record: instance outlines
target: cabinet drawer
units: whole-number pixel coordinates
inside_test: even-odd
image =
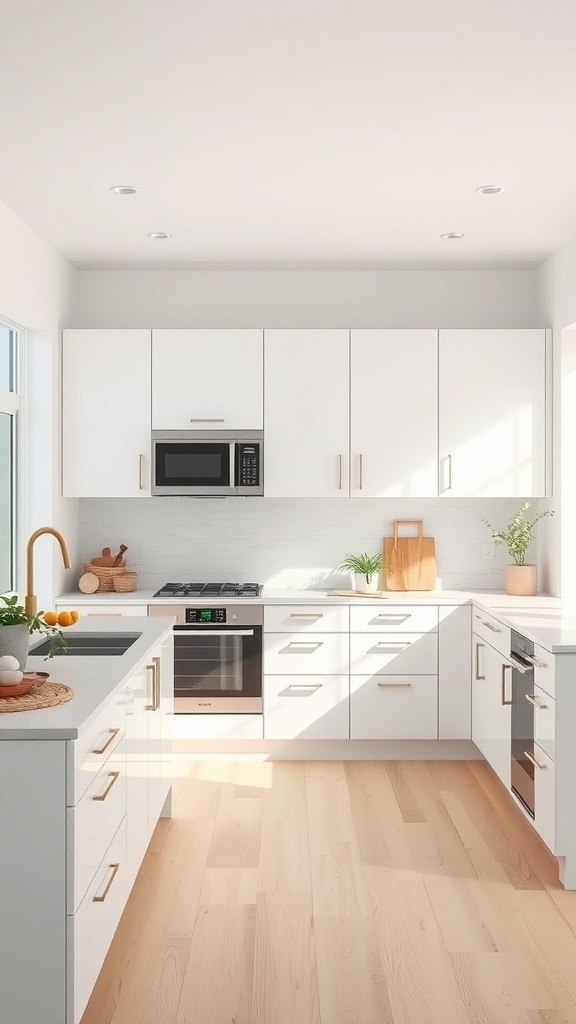
[[[289,633],[306,632],[347,632],[349,628],[349,608],[345,606],[315,605],[300,605],[296,606],[265,606],[264,611],[264,632],[285,632]]]
[[[404,676],[396,675],[392,677],[351,676],[350,709],[350,739],[436,739],[438,735],[437,675]]]
[[[541,647],[535,646],[534,650],[535,678],[535,684],[552,697],[555,697],[555,658],[553,654]]]
[[[74,870],[69,870],[67,876],[67,899],[68,913],[75,913],[82,899],[126,813],[126,747],[124,739],[117,746],[88,789],[75,806],[67,808],[67,849],[68,864]]]
[[[126,876],[126,822],[124,818],[107,850],[75,915],[67,916],[67,947],[70,1008],[66,1019],[78,1024],[81,1018],[108,950],[128,896]]]
[[[264,675],[276,674],[285,675],[312,675],[320,674],[331,675],[348,674],[349,658],[349,633],[340,633],[326,634],[316,633],[306,634],[305,639],[301,634],[279,633],[269,633],[264,635]]]
[[[106,703],[93,722],[78,739],[68,744],[67,806],[73,806],[86,791],[125,735],[128,693],[124,690]]]
[[[174,714],[173,733],[175,742],[190,740],[227,740],[232,741],[258,739],[263,739],[263,714]],[[178,751],[178,745],[174,748]]]
[[[271,676],[264,676],[263,698],[264,702],[264,739],[349,739],[349,684],[347,676],[298,676],[296,680],[290,676]]]
[[[534,738],[536,742],[547,754],[551,760],[555,762],[555,699],[539,687],[534,686],[534,698],[536,702],[534,709]]]
[[[546,845],[552,853],[556,853],[556,797],[555,766],[554,762],[540,746],[534,744],[534,757],[538,766],[534,768],[535,786],[535,814],[534,827]]]
[[[486,613],[481,609],[474,607],[473,613],[472,628],[477,635],[488,643],[507,659],[510,653],[510,640],[511,630],[496,619]]]
[[[404,633],[369,634],[359,633],[350,635],[350,671],[354,674],[379,673],[410,674],[437,674],[438,655],[437,650],[437,634],[433,633],[416,634]]]
[[[426,605],[387,605],[383,609],[380,602],[378,606],[370,606],[354,607],[350,609],[350,628],[352,632],[378,632],[387,631],[395,633],[402,632],[435,632],[438,628],[438,607]]]
[[[107,605],[103,604],[87,605],[78,602],[77,608],[80,614],[80,619],[84,616],[112,616],[114,617],[122,615],[127,616],[147,616],[148,609],[146,604],[138,604],[130,605],[126,604],[116,605]],[[70,608],[70,603],[63,605],[57,602],[55,606],[57,609]]]

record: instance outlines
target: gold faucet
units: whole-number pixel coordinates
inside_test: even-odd
[[[62,554],[63,561],[65,568],[71,568],[71,562],[66,543],[62,534],[52,527],[41,527],[32,533],[28,541],[26,554],[27,560],[27,590],[25,598],[25,610],[30,615],[36,615],[37,611],[37,597],[33,592],[34,588],[33,573],[33,546],[38,537],[44,534],[52,534],[59,542]]]

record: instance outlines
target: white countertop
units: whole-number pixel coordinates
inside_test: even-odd
[[[562,599],[545,594],[522,598],[510,596],[503,591],[482,591],[438,590],[422,592],[390,592],[386,598],[369,598],[353,596],[333,597],[327,591],[292,589],[280,590],[264,588],[260,598],[239,598],[237,603],[268,605],[359,604],[416,604],[457,605],[473,602],[552,653],[576,653],[576,608],[563,605]],[[57,599],[58,604],[81,610],[82,605],[100,606],[104,609],[108,605],[193,605],[200,603],[193,598],[153,598],[154,590],[139,590],[128,594],[109,593],[86,595],[75,592],[65,594]],[[203,606],[223,604],[221,597],[202,599]],[[227,598],[226,603],[235,603],[233,599]]]
[[[127,617],[106,619],[105,624],[99,619],[81,618],[77,624],[63,630],[65,636],[72,636],[73,632],[118,633],[136,633],[141,635],[124,654],[115,656],[74,657],[69,655],[48,659],[30,654],[26,666],[26,671],[49,671],[50,681],[64,683],[73,687],[74,695],[72,701],[53,707],[30,711],[0,714],[0,740],[39,739],[75,739],[88,726],[104,700],[119,691],[139,665],[145,661],[150,651],[170,630],[174,620],[169,617]]]

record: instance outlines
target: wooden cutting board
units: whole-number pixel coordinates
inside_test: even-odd
[[[384,538],[383,553],[384,565],[391,570],[385,577],[388,591],[425,591],[434,590],[436,582],[435,538],[423,536],[423,520],[394,520],[394,536]],[[397,534],[400,525],[417,526],[417,536],[401,537]]]

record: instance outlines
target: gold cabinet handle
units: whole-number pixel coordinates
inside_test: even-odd
[[[146,673],[152,673],[152,690],[151,703],[146,705],[145,709],[148,711],[152,711],[156,710],[156,702],[155,698],[156,694],[155,671],[155,668],[154,664],[146,665]]]
[[[317,619],[322,618],[324,613],[290,613],[290,618],[304,618],[306,619],[310,618]]]
[[[226,419],[222,418],[190,418],[190,423],[224,423]]]
[[[479,655],[480,648],[484,648],[485,645],[479,642],[476,642],[475,669],[475,680],[485,680],[485,675],[480,675],[480,653]]]
[[[324,641],[315,641],[309,640],[311,641],[291,641],[288,646],[311,646],[318,647],[323,645]]]
[[[534,695],[525,694],[525,699],[531,703],[532,705],[541,710],[547,709],[549,707],[545,704],[538,700],[538,698]]]
[[[514,701],[506,699],[506,671],[513,668],[510,664],[502,664],[501,681],[501,704],[504,706],[511,705]]]
[[[106,898],[114,880],[119,869],[120,865],[119,863],[114,863],[109,865],[112,872],[102,894],[97,896],[93,896],[93,902],[103,903]]]
[[[120,771],[109,772],[109,777],[111,781],[109,782],[104,791],[100,794],[92,797],[93,801],[104,801],[107,797],[120,775]]]
[[[338,483],[338,487],[341,491],[342,488],[343,472],[343,458],[341,453],[339,456],[339,466]]]
[[[524,751],[523,753],[534,766],[541,770],[547,769],[547,765],[541,764],[537,761],[532,753],[528,751]]]
[[[412,681],[395,681],[378,681],[377,686],[381,688],[394,687],[412,687]]]
[[[359,454],[359,489],[363,489],[363,454]]]
[[[115,737],[119,734],[120,730],[119,728],[108,729],[108,733],[110,734],[108,739],[104,745],[98,748],[93,748],[92,752],[95,754],[103,754],[113,741]]]
[[[153,657],[154,677],[154,696],[155,710],[159,710],[160,706],[161,677],[160,676],[160,657]]]
[[[321,683],[310,684],[300,683],[302,684],[294,683],[289,684],[288,689],[297,689],[316,690],[322,688],[323,684]]]
[[[144,455],[140,453],[139,458],[139,488],[141,491],[144,487],[143,471],[144,463]]]
[[[501,628],[497,627],[490,622],[481,618],[478,614],[476,617],[481,623],[483,625],[488,628],[493,632],[500,633],[503,631]]]

